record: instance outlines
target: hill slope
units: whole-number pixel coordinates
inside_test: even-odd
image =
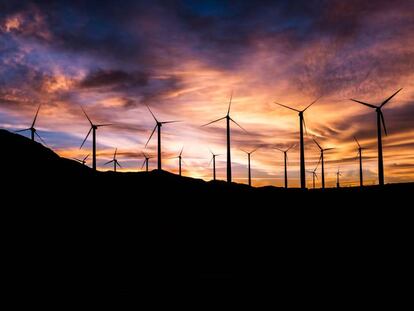
[[[341,280],[342,284],[349,281],[356,287],[361,286],[355,279],[362,279],[383,286],[393,281],[386,268],[391,266],[401,273],[405,268],[410,232],[411,208],[407,203],[413,192],[413,184],[376,187],[315,191],[288,190],[270,187],[256,189],[241,185],[205,181],[177,176],[166,172],[134,173],[94,173],[76,162],[61,158],[48,149],[23,137],[0,130],[0,142],[4,151],[0,156],[4,164],[2,194],[5,210],[10,213],[8,224],[8,255],[15,272],[28,282],[42,279],[69,287],[73,285],[86,291],[103,290],[134,292],[142,285],[161,280],[190,280],[215,278],[252,279],[271,279],[288,287],[297,283],[318,280],[331,283]]]

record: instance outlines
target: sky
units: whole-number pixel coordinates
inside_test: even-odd
[[[226,178],[226,141],[225,122],[221,121],[206,127],[201,125],[226,115],[230,94],[233,93],[231,115],[246,131],[232,125],[232,164],[234,181],[247,184],[247,156],[241,149],[249,151],[260,147],[252,156],[252,177],[254,186],[283,186],[283,154],[274,147],[286,148],[296,144],[289,152],[288,170],[290,186],[299,186],[299,119],[296,113],[274,104],[278,102],[299,109],[320,98],[305,114],[307,133],[305,138],[306,170],[314,170],[319,158],[319,150],[311,139],[315,137],[323,147],[336,147],[325,155],[326,186],[335,186],[337,169],[342,171],[341,184],[345,186],[356,185],[358,181],[357,147],[353,137],[357,137],[363,149],[365,184],[377,184],[376,114],[374,110],[351,101],[352,98],[378,105],[397,90],[403,88],[383,109],[388,134],[383,140],[385,179],[387,183],[414,181],[414,0],[344,1],[340,0],[272,1],[126,1],[20,1],[0,0],[0,127],[13,131],[30,127],[37,107],[42,104],[36,126],[47,145],[61,156],[82,158],[91,152],[91,138],[79,149],[89,129],[89,123],[81,111],[82,106],[94,122],[115,124],[97,130],[98,166],[99,170],[110,170],[113,166],[105,166],[117,148],[121,171],[139,171],[143,162],[142,151],[156,157],[156,136],[144,147],[155,125],[146,105],[150,107],[160,121],[179,120],[183,122],[165,125],[162,129],[163,169],[178,172],[178,160],[174,159],[183,147],[183,175],[209,180],[213,177],[209,149],[217,154],[217,178]],[[156,158],[150,160],[150,169],[156,169]],[[306,182],[311,187],[311,173]]]

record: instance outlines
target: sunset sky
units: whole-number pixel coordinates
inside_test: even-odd
[[[407,0],[231,1],[26,1],[0,0],[0,127],[12,131],[30,127],[38,105],[42,104],[36,128],[50,148],[62,156],[82,158],[91,151],[91,139],[79,150],[90,125],[82,113],[81,104],[94,122],[115,124],[97,131],[99,170],[110,170],[113,166],[104,166],[117,147],[121,171],[138,171],[143,163],[142,150],[156,156],[156,137],[143,149],[155,124],[145,105],[149,105],[159,120],[183,120],[163,127],[163,169],[177,173],[179,160],[170,158],[176,156],[183,146],[183,175],[209,180],[212,176],[210,149],[222,155],[217,158],[218,178],[225,179],[225,121],[206,127],[200,125],[225,116],[231,91],[233,93],[232,116],[248,133],[232,126],[232,154],[234,182],[247,183],[247,156],[239,149],[261,148],[252,156],[253,184],[283,186],[283,154],[273,147],[284,148],[299,142],[299,122],[297,113],[275,105],[275,101],[301,109],[320,96],[320,100],[304,114],[308,133],[305,144],[307,170],[313,170],[319,158],[319,150],[312,140],[313,135],[325,147],[337,148],[326,153],[326,172],[327,186],[335,186],[338,166],[343,173],[342,185],[356,185],[358,181],[357,147],[353,139],[354,134],[364,148],[364,176],[367,184],[377,183],[376,115],[374,110],[348,100],[353,98],[377,105],[401,87],[404,89],[383,108],[388,134],[384,139],[385,183],[414,181],[414,1]],[[299,186],[299,151],[297,147],[289,152],[289,179],[292,186]],[[156,168],[156,159],[150,159],[150,169]],[[306,178],[310,187],[312,178],[310,173]]]

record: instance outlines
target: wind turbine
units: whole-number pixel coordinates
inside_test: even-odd
[[[318,179],[317,173],[316,172],[321,161],[321,158],[319,158],[319,160],[314,170],[312,171],[308,170],[307,172],[312,174],[313,188],[314,190],[315,188],[315,179]]]
[[[237,125],[240,129],[241,128],[243,131],[248,132],[230,117],[230,111],[231,107],[232,97],[233,94],[231,93],[228,109],[226,116],[210,122],[206,124],[202,125],[203,127],[225,119],[226,119],[226,123],[227,141],[227,182],[231,183],[232,179],[231,157],[231,150],[230,141],[231,143],[230,136],[230,121]]]
[[[213,179],[215,182],[216,178],[216,157],[221,155],[219,154],[214,154],[210,149],[210,154],[211,152],[212,156],[211,160],[209,164],[210,166],[212,162],[213,164]]]
[[[35,135],[39,138],[42,143],[46,145],[46,144],[39,134],[38,134],[36,129],[35,126],[39,111],[41,107],[41,105],[40,103],[36,112],[34,119],[30,128],[19,130],[15,132],[21,132],[30,131],[31,133],[31,140],[34,141],[35,141]]]
[[[324,166],[324,152],[327,151],[334,149],[336,148],[325,148],[325,149],[321,147],[319,143],[313,137],[313,140],[320,150],[320,158],[321,166],[322,184],[322,189],[325,189],[325,183]]]
[[[162,170],[161,148],[161,129],[162,125],[172,123],[181,122],[179,121],[165,121],[161,122],[157,120],[157,119],[149,107],[148,105],[147,107],[148,109],[154,119],[156,123],[156,124],[145,146],[146,148],[150,141],[155,131],[157,130],[158,142],[157,153],[158,151],[158,164],[157,166],[158,170]]]
[[[150,171],[149,170],[149,159],[153,158],[152,157],[143,152],[142,153],[143,155],[145,160],[144,161],[141,167],[141,170],[144,166],[145,165],[146,167],[146,172]]]
[[[310,170],[306,171],[311,174],[312,174],[313,188],[314,190],[315,188],[315,179],[318,179],[318,176],[316,172],[317,167],[312,171],[308,171]]]
[[[379,185],[384,185],[384,172],[383,163],[382,140],[382,126],[383,126],[385,134],[386,135],[387,135],[387,131],[386,129],[384,117],[381,109],[386,104],[398,93],[403,89],[401,88],[384,101],[378,106],[373,105],[368,103],[353,99],[350,99],[350,100],[361,104],[371,108],[376,109],[375,110],[377,114],[377,129],[378,151],[378,169]]]
[[[248,155],[248,185],[251,186],[251,155],[256,151],[257,151],[258,148],[257,148],[253,150],[249,152],[248,152],[244,150],[240,150],[244,152]]]
[[[94,124],[86,113],[82,106],[81,107],[82,110],[89,122],[91,127],[85,138],[80,147],[80,149],[82,148],[89,136],[92,131],[92,167],[95,172],[96,170],[96,130],[100,127],[109,126],[113,124]]]
[[[358,141],[356,137],[354,135],[354,140],[355,140],[358,146],[358,152],[357,157],[359,157],[359,167],[360,183],[360,187],[363,187],[363,176],[362,159],[362,150],[365,148],[362,148]]]
[[[288,158],[287,153],[290,149],[294,147],[296,145],[292,145],[292,146],[285,150],[275,147],[275,149],[280,151],[284,153],[284,172],[285,184],[285,188],[288,188],[288,183],[287,168],[287,164]]]
[[[341,173],[338,166],[338,170],[336,174],[337,176],[337,188],[340,188],[340,184],[339,177],[343,175]]]
[[[114,155],[112,160],[109,161],[104,164],[105,165],[112,163],[113,163],[114,167],[114,172],[118,171],[117,170],[117,166],[121,167],[121,166],[118,161],[116,157],[117,153],[117,149],[115,149]]]
[[[179,176],[182,176],[182,158],[183,148],[184,148],[183,146],[178,156],[172,158],[174,159],[178,159],[179,161],[178,160],[179,164]]]
[[[302,110],[298,110],[294,108],[275,102],[278,105],[294,111],[298,112],[299,117],[300,129],[300,170],[301,188],[303,189],[307,188],[306,187],[305,161],[304,146],[303,128],[304,126],[307,134],[306,126],[303,114],[310,107],[317,101],[321,98],[320,97],[314,101],[310,104],[304,109]]]
[[[87,164],[86,163],[87,158],[91,155],[89,153],[86,157],[81,160],[82,159],[73,158],[74,160],[82,164],[83,165]]]

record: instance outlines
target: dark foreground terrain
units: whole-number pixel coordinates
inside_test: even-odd
[[[166,172],[132,173],[96,172],[73,161],[61,158],[48,149],[23,137],[0,130],[2,177],[2,205],[5,234],[2,256],[6,258],[5,270],[11,275],[8,289],[60,293],[74,295],[100,293],[142,294],[159,285],[175,287],[181,282],[191,284],[212,282],[216,287],[218,280],[245,282],[251,284],[271,284],[275,294],[296,299],[300,289],[312,297],[341,297],[342,302],[351,297],[367,297],[372,293],[386,297],[392,292],[402,295],[409,293],[409,287],[404,285],[412,277],[412,214],[413,184],[398,184],[379,187],[333,189],[321,191],[286,190],[272,187],[250,188],[244,185],[208,182],[174,175]]]

